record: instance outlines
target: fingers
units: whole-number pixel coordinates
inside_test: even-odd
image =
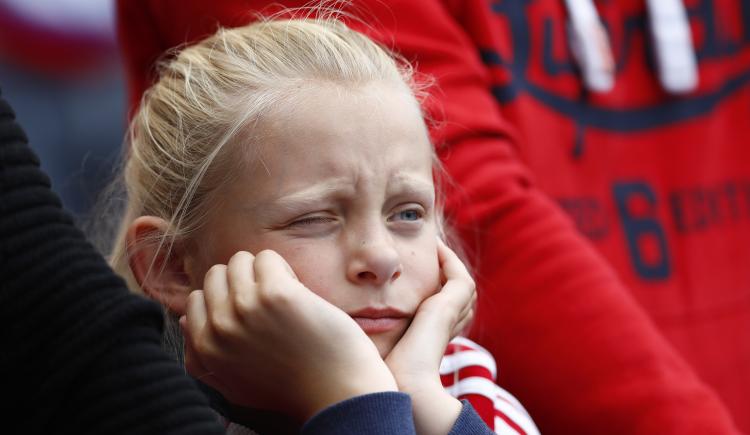
[[[204,338],[206,334],[207,315],[204,297],[202,290],[197,290],[190,293],[187,302],[186,314],[179,319],[179,323],[184,337],[185,359],[185,365],[189,373],[197,377],[207,374],[208,372],[204,367],[197,356],[196,347],[196,339]]]
[[[186,311],[186,315],[180,319],[180,324],[183,328],[183,332],[186,333],[186,338],[193,342],[205,331],[208,318],[207,310],[204,297],[204,292],[201,290],[195,290],[188,295]]]
[[[208,318],[203,291],[197,290],[188,295],[186,314],[179,319],[179,323],[184,339],[184,364],[187,371],[192,376],[198,380],[220,391],[229,391],[224,384],[219,381],[213,374],[214,373],[206,368],[200,358],[200,354],[197,349],[201,349],[206,353],[207,341],[211,334],[210,330],[206,329]]]
[[[459,321],[453,329],[451,335],[451,339],[461,335],[473,319],[474,315],[474,309],[470,307],[466,311],[463,315],[459,317],[460,319]]]
[[[204,366],[200,360],[199,355],[195,349],[191,340],[187,338],[187,333],[184,343],[184,365],[187,372],[193,377],[201,382],[210,386],[220,391],[228,391],[225,384],[222,383],[213,373]],[[185,333],[185,328],[184,324],[185,316],[180,319],[180,324],[183,328],[183,333]]]
[[[247,288],[255,283],[255,274],[253,265],[255,258],[250,252],[244,251],[239,251],[231,257],[227,265],[227,269],[230,291],[233,289],[238,289]]]
[[[257,308],[259,297],[278,295],[295,286],[289,285],[291,281],[297,281],[296,276],[287,262],[276,252],[269,250],[263,250],[257,256],[245,251],[239,251],[230,258],[227,265],[218,264],[211,267],[206,274],[204,280],[204,286],[201,296],[201,303],[205,313],[205,318],[218,333],[229,332],[231,325],[236,321],[237,317],[244,319]]]
[[[208,270],[204,278],[203,294],[201,299],[205,305],[206,312],[210,314],[212,318],[221,315],[226,312],[229,285],[227,275],[227,266],[222,264],[216,264]]]
[[[464,264],[456,254],[442,240],[438,239],[438,259],[440,267],[447,281],[454,279],[461,279],[469,281],[473,283],[471,276]]]
[[[451,329],[451,336],[454,337],[462,332],[471,321],[474,314],[474,308],[476,301],[476,295],[475,284],[470,274],[464,264],[459,258],[449,247],[439,240],[438,245],[438,258],[442,272],[445,278],[445,282],[439,294],[441,296],[446,299],[445,303],[452,305],[457,308],[457,315],[455,319],[455,323]]]
[[[473,279],[464,264],[454,252],[443,242],[439,240],[438,245],[438,259],[442,273],[445,277],[446,281],[440,293],[448,293],[459,299],[454,302],[465,301],[462,305],[466,304],[473,305],[475,297],[475,284]]]
[[[187,322],[187,316],[183,316],[179,319],[179,323],[184,339],[184,363],[187,370],[190,374],[197,378],[207,375],[208,371],[199,360],[193,342],[194,340]]]
[[[463,319],[467,317],[473,317],[473,311],[476,305],[477,294],[476,291],[472,291],[470,296],[468,300],[465,301],[465,304],[459,314],[459,319]]]
[[[256,255],[254,263],[254,270],[256,282],[261,283],[279,283],[284,282],[290,279],[297,280],[296,275],[283,257],[274,251],[270,250],[263,250]]]
[[[256,286],[254,266],[255,256],[248,252],[244,251],[240,251],[231,257],[227,265],[228,296],[234,304],[236,311],[240,314],[248,311],[255,305],[256,297]]]

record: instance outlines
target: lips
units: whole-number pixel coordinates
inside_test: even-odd
[[[369,307],[349,314],[366,334],[375,334],[382,333],[402,328],[406,326],[410,320],[410,315],[401,311],[391,308],[377,308]]]

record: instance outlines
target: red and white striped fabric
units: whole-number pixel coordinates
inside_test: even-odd
[[[440,373],[442,384],[451,395],[459,399],[469,401],[486,424],[498,434],[509,435],[538,435],[539,431],[528,413],[516,398],[496,384],[497,372],[495,360],[489,352],[479,345],[468,339],[461,337],[457,337],[450,342],[440,366]]]

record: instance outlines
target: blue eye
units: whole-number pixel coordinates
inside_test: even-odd
[[[394,216],[394,220],[409,221],[416,221],[422,218],[422,214],[419,210],[413,209],[406,209],[408,210],[403,210],[399,212]]]

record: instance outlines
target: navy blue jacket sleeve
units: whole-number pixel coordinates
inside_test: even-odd
[[[415,434],[410,398],[407,394],[396,392],[381,392],[359,396],[340,402],[325,409],[310,419],[303,427],[301,431],[301,435],[340,435],[356,433],[361,435],[382,434],[389,434],[408,435]]]
[[[494,434],[495,432],[487,426],[468,401],[464,400],[462,410],[448,435],[475,435]]]
[[[409,396],[403,393],[393,392],[383,392],[359,396],[336,404],[322,411],[307,422],[302,428],[301,435],[339,435],[355,433],[363,435],[388,434],[408,435],[416,433],[412,416],[411,403]],[[463,407],[449,435],[472,435],[495,434],[486,425],[468,402],[463,400]]]

